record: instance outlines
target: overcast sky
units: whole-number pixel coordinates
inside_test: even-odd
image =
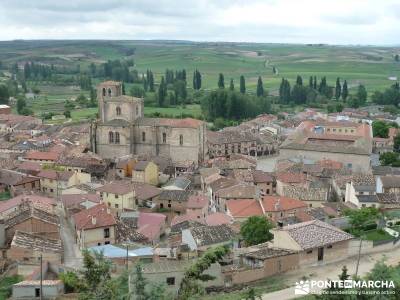
[[[166,39],[204,41],[227,41],[304,43],[357,44],[379,44],[383,45],[400,44],[400,0],[265,0],[261,1],[253,0],[137,0],[0,0],[0,40],[27,39]]]

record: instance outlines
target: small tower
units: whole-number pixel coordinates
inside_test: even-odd
[[[121,82],[111,81],[105,81],[97,86],[97,96],[99,107],[99,116],[102,121],[106,120],[105,119],[104,112],[104,102],[108,100],[110,100],[115,97],[118,97],[122,95],[122,84]]]

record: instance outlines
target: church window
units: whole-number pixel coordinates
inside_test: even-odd
[[[118,144],[120,143],[120,136],[119,132],[116,132],[115,135],[115,143]]]
[[[179,138],[179,142],[182,147],[183,144],[183,135],[180,135]]]
[[[144,132],[142,132],[142,141],[145,142],[146,140],[146,133]]]
[[[112,143],[114,143],[114,133],[110,131],[109,134],[109,141],[110,145]]]
[[[108,90],[108,96],[111,97],[112,96],[112,92],[110,88]]]
[[[162,135],[163,143],[166,143],[166,133],[163,133]]]
[[[136,107],[136,115],[140,114],[139,113],[139,109],[137,105]]]
[[[118,107],[116,107],[116,115],[119,116],[121,115],[121,109],[118,105]]]
[[[104,87],[102,91],[103,96],[106,96],[106,89]]]

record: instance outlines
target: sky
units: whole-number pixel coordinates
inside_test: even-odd
[[[369,44],[374,45],[400,45],[400,0],[262,0],[161,0],[157,1],[149,0],[0,0],[0,40],[29,39],[122,39],[127,40],[146,39],[244,42],[285,43]]]

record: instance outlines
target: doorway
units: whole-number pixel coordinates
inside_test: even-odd
[[[324,252],[324,248],[322,247],[320,248],[318,248],[318,261],[322,261],[323,260]]]

